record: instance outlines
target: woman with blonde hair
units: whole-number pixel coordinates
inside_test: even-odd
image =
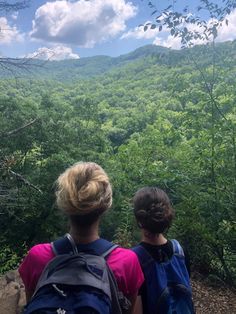
[[[99,236],[99,225],[103,214],[112,206],[112,188],[108,177],[106,173],[98,164],[91,162],[80,162],[75,164],[62,173],[57,180],[56,201],[57,205],[64,213],[68,217],[70,228],[69,232],[66,237],[58,240],[52,243],[45,243],[36,245],[30,250],[20,266],[19,271],[25,285],[27,300],[30,300],[35,292],[38,283],[45,274],[46,265],[53,263],[58,253],[67,254],[67,256],[75,252],[86,259],[89,254],[89,259],[92,259],[91,255],[101,255],[105,256],[104,249],[107,253],[106,260],[108,267],[114,275],[119,291],[130,301],[131,306],[127,313],[132,313],[138,291],[143,281],[143,274],[137,258],[134,252],[114,245]],[[89,266],[85,263],[90,271],[95,273],[95,278],[100,274],[98,269],[93,269],[95,265]],[[68,313],[60,308],[55,312],[36,312],[39,313]],[[51,285],[60,292],[61,290],[60,286]],[[87,313],[101,313],[87,309]],[[74,275],[76,276],[77,269]]]

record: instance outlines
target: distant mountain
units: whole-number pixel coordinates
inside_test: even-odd
[[[168,53],[169,49],[163,47],[159,47],[154,45],[149,45],[139,48],[132,52],[118,57],[101,56],[97,56],[73,60],[55,61],[50,61],[45,64],[44,68],[37,70],[39,77],[47,75],[47,78],[55,79],[61,81],[73,81],[77,79],[86,78],[90,78],[99,75],[101,75],[115,68],[122,67],[128,63],[137,61],[148,57],[155,56]]]
[[[141,59],[155,55],[163,54],[168,52],[168,48],[160,47],[153,45],[149,45],[139,48],[132,52],[118,57],[101,56],[97,56],[78,59],[65,60],[61,61],[49,61],[43,62],[40,60],[35,60],[28,62],[33,66],[29,68],[30,72],[25,71],[20,68],[12,68],[13,72],[19,77],[32,77],[37,78],[50,79],[62,81],[73,81],[77,79],[88,78],[103,74],[109,71],[114,68],[121,67],[129,62],[134,62]],[[0,74],[0,78],[4,78],[12,76],[12,71],[3,70]]]
[[[43,66],[39,66],[42,62],[38,60],[30,62],[36,65],[36,67],[29,68],[30,71],[14,70],[13,72],[19,77],[25,77],[37,79],[48,79],[60,81],[65,83],[69,83],[81,79],[89,79],[109,72],[112,70],[122,68],[128,64],[133,64],[134,67],[138,67],[143,62],[148,67],[158,63],[163,65],[174,66],[188,62],[188,56],[193,57],[203,65],[209,63],[212,54],[209,53],[209,49],[212,49],[212,45],[196,46],[190,49],[179,50],[179,51],[155,45],[147,45],[133,51],[133,52],[117,57],[101,56],[96,56],[72,60],[56,61],[44,61]],[[229,56],[231,61],[235,60],[236,52],[236,41],[218,44],[215,46],[216,56],[222,59],[222,61],[227,62]],[[3,70],[0,74],[0,78],[4,78],[14,75],[9,71]]]
[[[128,61],[133,61],[138,59],[141,58],[163,54],[167,54],[168,53],[170,49],[161,46],[151,45],[147,45],[137,49],[132,52],[121,56],[117,58],[120,62],[130,60]]]

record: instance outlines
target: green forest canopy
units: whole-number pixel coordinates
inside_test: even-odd
[[[15,266],[28,247],[35,243],[52,239],[66,230],[66,223],[54,207],[53,182],[66,167],[79,160],[96,162],[102,165],[111,177],[114,190],[114,209],[106,216],[101,233],[109,239],[115,239],[128,246],[139,239],[132,217],[130,200],[137,189],[145,185],[155,185],[164,189],[170,196],[176,210],[176,219],[169,236],[179,238],[190,253],[194,267],[206,274],[215,274],[233,284],[236,278],[235,252],[236,242],[236,157],[235,134],[236,121],[235,108],[236,93],[235,89],[236,41],[213,46],[207,45],[176,51],[154,46],[145,46],[129,54],[115,58],[103,56],[73,60],[48,62],[45,66],[31,72],[19,72],[17,78],[10,76],[8,72],[2,72],[0,83],[0,135],[1,139],[0,174],[0,212],[1,222],[0,245],[0,271],[3,272]]]

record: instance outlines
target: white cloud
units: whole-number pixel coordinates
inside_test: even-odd
[[[62,46],[56,46],[52,48],[42,47],[40,48],[36,51],[25,56],[24,57],[28,58],[32,58],[44,60],[53,60],[57,61],[67,59],[79,59],[79,55],[72,52],[72,50],[70,47]]]
[[[11,17],[13,20],[17,20],[18,16],[18,13],[20,12],[14,12],[11,16]]]
[[[145,32],[144,30],[144,26],[140,26],[130,30],[122,35],[121,39],[133,38],[138,39],[154,39],[153,44],[156,45],[162,46],[175,49],[180,49],[181,47],[181,39],[168,35],[169,31],[166,26],[163,26],[162,30],[160,33],[158,28],[152,29],[149,27]],[[148,21],[143,24],[145,25],[149,23],[151,23],[152,22]],[[161,35],[159,36],[156,35]]]
[[[8,21],[5,17],[0,17],[0,45],[3,44],[9,44],[13,42],[18,42],[23,41],[24,37],[25,36],[21,33],[19,31],[16,26],[11,26]]]
[[[223,22],[222,27],[219,28],[218,35],[216,40],[219,42],[227,41],[236,39],[236,9],[224,18],[228,20],[228,27],[225,22]]]
[[[30,34],[32,38],[38,39],[50,42],[69,44],[74,44],[83,47],[92,47],[97,43],[107,40],[116,36],[126,28],[126,21],[136,15],[137,9],[133,4],[124,0],[89,0],[91,1],[82,0],[70,2],[65,0],[48,2],[37,9],[33,23],[32,30]]]
[[[148,28],[145,32],[144,30],[144,26],[140,26],[130,30],[122,35],[121,38],[122,39],[134,38],[137,39],[148,39],[155,38],[158,33],[159,33],[158,28],[152,29],[149,26]],[[149,21],[148,20],[145,24],[149,23]]]
[[[176,37],[172,37],[170,34],[167,38],[156,37],[153,42],[154,46],[155,45],[161,46],[174,49],[180,49],[182,45],[181,44],[181,39]]]
[[[153,44],[156,45],[163,46],[165,47],[180,50],[183,45],[181,42],[181,38],[177,36],[177,37],[172,36],[167,28],[165,28],[163,32],[168,33],[168,36],[158,36],[154,39]],[[187,27],[190,32],[192,32],[196,31],[200,33],[202,32],[201,28],[198,26],[193,24],[189,24]],[[208,41],[201,39],[194,39],[196,40],[192,40],[193,45],[200,45],[205,43]]]

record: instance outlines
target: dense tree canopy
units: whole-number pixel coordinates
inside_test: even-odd
[[[34,243],[54,238],[66,230],[66,223],[54,207],[53,185],[56,178],[67,166],[78,160],[99,162],[111,176],[114,192],[114,208],[106,217],[102,229],[103,235],[129,245],[138,240],[137,232],[132,216],[130,200],[136,189],[145,185],[156,185],[164,189],[170,196],[176,210],[176,220],[170,232],[171,236],[179,238],[189,250],[194,267],[208,274],[213,273],[232,283],[235,279],[236,212],[235,207],[236,190],[235,101],[235,63],[236,41],[223,44],[200,46],[180,51],[171,51],[163,48],[150,46],[144,47],[128,55],[117,58],[95,58],[58,62],[49,62],[47,69],[41,68],[33,76],[30,72],[17,81],[3,73],[0,82],[0,135],[1,139],[0,205],[1,228],[0,239],[0,268],[2,272],[16,264],[27,248]],[[214,53],[214,72],[211,60]]]

